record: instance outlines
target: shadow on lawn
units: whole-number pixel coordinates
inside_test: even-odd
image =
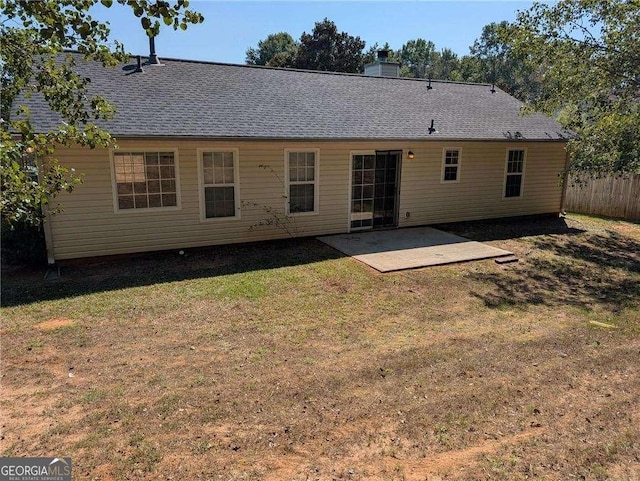
[[[515,239],[528,236],[549,235],[575,235],[584,233],[586,231],[568,226],[565,219],[550,215],[540,216],[518,217],[512,218],[465,222],[450,224],[440,224],[433,227],[480,242],[498,240]]]
[[[608,230],[607,235],[599,234],[586,234],[581,236],[561,237],[544,237],[535,241],[534,245],[540,255],[532,256],[523,264],[516,268],[498,273],[474,273],[472,279],[495,285],[493,292],[483,294],[473,293],[489,307],[498,307],[511,305],[534,304],[588,306],[596,304],[606,305],[614,312],[636,304],[640,299],[640,242]]]
[[[341,253],[315,239],[289,239],[285,240],[185,250],[186,256],[179,256],[176,250],[125,257],[96,258],[70,263],[61,267],[61,278],[53,281],[44,281],[44,271],[16,272],[3,273],[2,292],[2,306],[7,307],[78,296],[87,294],[184,280],[228,275],[253,271],[309,264],[344,257]]]

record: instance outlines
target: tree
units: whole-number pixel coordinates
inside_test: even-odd
[[[433,79],[448,80],[461,80],[461,75],[459,71],[460,63],[457,55],[450,49],[445,48],[438,52],[433,52],[430,61],[431,65],[429,74]]]
[[[367,50],[363,55],[363,61],[364,65],[366,65],[375,62],[378,58],[378,50],[388,50],[388,56],[387,61],[390,62],[400,63],[399,52],[392,49],[387,41],[382,47],[377,42],[371,46]]]
[[[610,173],[640,172],[640,36],[637,29],[640,24],[640,3],[636,0],[561,0],[553,5],[535,3],[530,9],[519,14],[510,34],[516,53],[527,56],[532,65],[544,65],[543,94],[531,102],[534,108],[555,115],[564,126],[576,132],[578,137],[570,141],[568,146],[571,157],[570,169],[580,174],[598,176]]]
[[[250,65],[263,65],[281,67],[293,67],[295,61],[298,45],[289,33],[282,32],[268,35],[267,38],[258,42],[257,48],[249,48],[246,52],[246,63]]]
[[[75,49],[86,59],[100,62],[104,67],[112,67],[121,62],[130,60],[119,41],[111,48],[108,43],[109,28],[107,23],[97,21],[88,14],[89,9],[99,3],[110,8],[114,0],[38,0],[0,0],[3,14],[0,26],[2,125],[0,131],[1,183],[2,195],[1,204],[3,225],[10,227],[22,224],[39,225],[43,220],[42,206],[49,203],[62,191],[71,191],[81,180],[80,175],[60,164],[55,157],[55,147],[76,144],[92,148],[112,146],[113,140],[110,135],[95,124],[95,120],[112,118],[114,110],[105,98],[88,95],[87,88],[90,80],[75,73],[73,56],[63,54],[65,49]],[[129,6],[148,36],[157,36],[162,24],[182,30],[205,19],[199,13],[188,10],[188,0],[177,0],[174,4],[161,0],[117,0],[118,4]],[[23,100],[35,94],[41,96],[60,117],[60,126],[51,132],[37,132],[30,120],[28,109]]]
[[[430,69],[432,56],[435,51],[435,46],[433,42],[419,38],[409,41],[403,45],[399,53],[402,65],[401,70],[401,76],[405,77],[420,78],[425,78],[431,75]]]
[[[477,57],[469,55],[465,55],[460,58],[459,65],[459,73],[462,81],[480,83],[485,82],[483,83],[489,82],[487,71],[484,61]]]
[[[326,18],[321,22],[317,22],[311,34],[304,32],[301,36],[295,62],[295,68],[328,71],[354,73],[362,73],[364,64],[363,50],[366,44],[358,37],[354,37],[345,32],[338,32],[336,24]]]
[[[464,80],[493,83],[522,101],[532,100],[540,95],[540,65],[529,63],[527,55],[515,51],[510,41],[511,28],[508,22],[504,21],[499,23],[492,23],[484,26],[481,35],[470,48],[470,54],[478,60],[477,62],[467,62],[467,68],[472,66],[476,69],[470,73],[471,77]]]

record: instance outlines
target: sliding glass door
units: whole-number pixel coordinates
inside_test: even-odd
[[[374,154],[353,154],[352,159],[351,208],[350,225],[352,230],[391,227],[397,226],[398,214],[399,180],[400,171],[401,151],[378,151]]]

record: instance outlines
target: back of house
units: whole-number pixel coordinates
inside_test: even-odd
[[[117,138],[117,149],[63,148],[56,153],[62,164],[84,174],[84,182],[71,193],[56,198],[63,211],[47,217],[47,245],[50,262],[66,259],[254,241],[294,236],[309,236],[460,221],[560,212],[562,195],[561,176],[566,163],[565,146],[568,135],[554,120],[539,114],[520,115],[521,103],[504,92],[489,85],[398,78],[398,66],[382,59],[366,67],[367,76],[166,59],[159,64],[144,62],[139,70],[134,62],[109,69],[74,54],[79,74],[91,78],[90,93],[102,95],[118,109],[113,119],[100,125]],[[41,132],[58,126],[58,119],[42,99],[33,98],[30,105],[34,123]]]

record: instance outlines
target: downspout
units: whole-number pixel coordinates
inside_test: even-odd
[[[51,224],[52,218],[46,202],[42,201],[41,204],[41,208],[43,215],[43,227],[47,258],[47,263],[51,266],[55,264],[55,257],[53,235]],[[39,181],[40,180],[46,159],[42,159],[38,164]]]
[[[563,181],[562,190],[560,204],[560,211],[558,214],[558,216],[562,215],[565,211],[566,194],[568,186],[568,180],[569,174],[568,170],[570,158],[570,155],[565,146],[565,163],[562,183]]]
[[[52,217],[46,204],[42,203],[42,208],[44,215],[43,226],[45,241],[47,256],[47,261],[50,266],[55,264],[55,257],[53,237],[52,229],[51,224]]]

